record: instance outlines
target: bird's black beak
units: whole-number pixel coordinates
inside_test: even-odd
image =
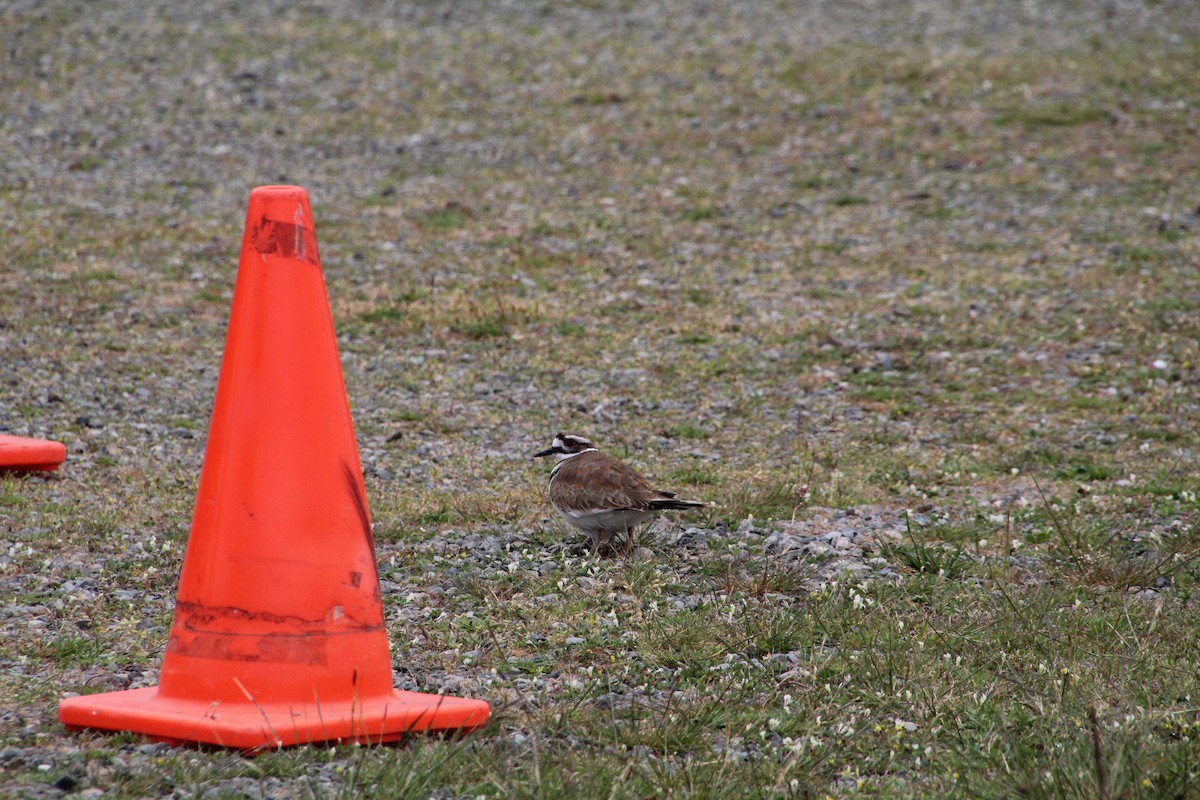
[[[538,452],[533,455],[534,458],[538,458],[547,456],[562,452],[559,448],[551,447],[539,452]]]

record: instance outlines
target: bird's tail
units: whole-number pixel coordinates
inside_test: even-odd
[[[648,509],[653,510],[688,510],[706,507],[708,504],[703,502],[673,499],[674,498],[665,498],[648,501]]]

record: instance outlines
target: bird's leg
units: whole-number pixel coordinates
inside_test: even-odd
[[[625,532],[626,536],[626,540],[624,548],[624,555],[627,559],[633,552],[635,542],[634,538],[636,527],[627,527]]]

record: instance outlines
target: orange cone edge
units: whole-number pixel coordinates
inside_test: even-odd
[[[0,434],[0,470],[21,471],[56,471],[65,458],[66,453],[64,444],[55,441]]]
[[[395,690],[364,485],[306,191],[298,186],[267,186],[251,192],[224,353],[173,620],[157,687],[66,698],[59,705],[59,719],[70,729],[129,731],[174,744],[207,744],[253,752],[271,748],[325,742],[386,743],[418,731],[466,731],[483,725],[491,714],[485,701]]]

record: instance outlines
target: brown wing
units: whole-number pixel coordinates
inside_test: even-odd
[[[665,499],[669,496],[655,490],[640,473],[615,458],[599,452],[586,452],[561,462],[550,484],[551,501],[558,507],[582,513],[610,509],[646,510],[652,501]]]

